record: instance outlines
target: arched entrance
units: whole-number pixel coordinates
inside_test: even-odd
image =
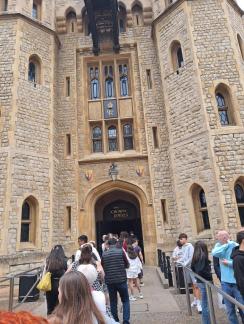
[[[97,241],[97,234],[96,223],[99,219],[99,215],[98,217],[95,212],[99,212],[102,220],[103,212],[101,215],[101,208],[98,210],[98,207],[103,205],[104,207],[116,201],[121,200],[131,203],[136,206],[140,213],[141,224],[144,247],[144,252],[147,265],[155,265],[156,261],[156,252],[157,244],[155,223],[153,207],[152,206],[147,195],[143,189],[137,185],[126,181],[117,180],[115,181],[107,181],[91,188],[84,199],[84,204],[80,211],[79,224],[79,232],[88,235],[89,239]]]
[[[140,245],[143,249],[143,239],[141,219],[140,208],[139,202],[136,197],[126,192],[118,190],[114,190],[114,191],[106,194],[99,198],[96,203],[95,208],[96,230],[96,234],[98,247],[100,247],[102,242],[102,235],[109,233],[117,234],[119,235],[121,231],[126,231],[128,232],[133,231],[137,238],[139,239]]]

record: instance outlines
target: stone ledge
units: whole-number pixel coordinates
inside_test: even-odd
[[[164,277],[163,273],[162,273],[160,268],[158,267],[156,267],[156,272],[159,279],[164,289],[168,289],[169,287],[168,280],[164,278]]]

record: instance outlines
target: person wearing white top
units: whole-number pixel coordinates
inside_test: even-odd
[[[80,247],[81,249],[82,247],[82,246],[88,242],[88,237],[85,235],[81,235],[78,239],[78,243]],[[92,252],[96,258],[98,262],[101,262],[101,259],[99,254],[96,248],[91,244],[92,248]],[[75,261],[79,261],[81,255],[81,251],[80,249],[76,251],[75,257]]]
[[[128,269],[126,269],[127,277],[128,281],[129,289],[131,293],[130,298],[129,296],[130,301],[136,301],[137,299],[134,294],[134,284],[137,291],[138,289],[139,294],[139,298],[142,300],[143,296],[141,292],[140,284],[138,276],[142,269],[142,264],[133,247],[134,246],[128,246],[127,249],[127,257],[130,265]]]

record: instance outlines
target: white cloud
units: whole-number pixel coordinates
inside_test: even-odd
[[[240,7],[241,8],[244,10],[244,0],[236,0],[238,4]]]

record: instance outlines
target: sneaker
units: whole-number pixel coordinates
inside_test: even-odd
[[[143,299],[144,298],[142,293],[140,293],[139,296],[140,299]]]
[[[131,301],[136,301],[138,299],[136,297],[132,296],[130,296],[129,299]]]
[[[191,307],[196,307],[197,305],[197,300],[195,298],[191,304]]]
[[[142,281],[140,284],[141,287],[144,287],[144,283]]]
[[[201,302],[197,302],[197,310],[200,315],[202,312],[202,307],[200,303]]]

